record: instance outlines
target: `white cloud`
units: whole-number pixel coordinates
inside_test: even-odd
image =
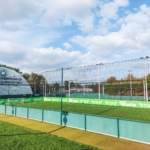
[[[89,51],[91,55],[96,56],[97,56],[102,59],[105,58],[109,58],[113,56],[113,53],[117,53],[117,55],[129,54],[134,53],[136,56],[136,53],[143,51],[148,51],[150,48],[150,41],[149,43],[150,35],[150,8],[144,5],[142,5],[137,13],[129,13],[126,17],[122,18],[122,25],[119,31],[108,33],[104,35],[93,35],[83,36],[76,36],[72,38],[72,42],[74,42],[85,48]]]
[[[33,0],[29,1],[21,0],[15,0],[12,2],[8,0],[4,1],[0,0],[1,3],[0,8],[0,34],[1,32],[0,41],[0,57],[1,63],[19,67],[22,70],[28,70],[32,71],[47,70],[54,68],[59,68],[72,66],[76,66],[100,63],[101,62],[105,62],[113,58],[120,59],[124,59],[124,55],[137,57],[137,53],[148,52],[150,48],[150,8],[145,5],[140,6],[134,12],[130,11],[126,8],[129,4],[129,0],[114,0],[108,1],[92,0],[64,0],[63,2],[60,0],[51,1],[45,0]],[[84,51],[79,50],[81,46]],[[122,15],[118,14],[121,10]],[[71,47],[71,52],[68,51]]]
[[[45,44],[54,40],[58,37],[62,36],[60,32],[59,34],[54,28],[59,27],[57,28],[64,26],[70,26],[74,23],[76,27],[77,28],[78,28],[84,32],[88,33],[92,31],[93,30],[94,14],[91,10],[96,7],[97,1],[98,0],[85,0],[81,1],[79,0],[71,0],[73,1],[66,0],[62,2],[63,1],[57,0],[53,1],[43,0],[35,1],[37,0],[31,0],[30,2],[23,0],[15,0],[12,2],[8,0],[4,1],[0,0],[1,3],[0,8],[0,31],[1,35],[0,40],[8,41],[12,41],[16,43],[21,44],[31,45],[36,44],[33,46],[42,46]]]
[[[129,1],[127,0],[115,0],[112,2],[105,3],[99,8],[101,8],[100,11],[100,16],[108,19],[117,19],[118,17],[118,13],[117,15],[119,7],[125,7],[129,5]]]
[[[12,66],[20,68],[23,71],[27,71],[33,72],[31,71],[38,72],[46,70],[49,70],[53,68],[57,68],[64,67],[78,66],[84,63],[90,62],[93,60],[89,59],[88,62],[86,58],[87,56],[86,54],[84,55],[79,52],[80,51],[75,51],[69,52],[65,50],[58,48],[52,48],[54,47],[46,48],[35,48],[22,46],[8,42],[2,41],[4,42],[0,42],[0,54],[1,52],[0,59],[2,64],[6,64]],[[82,60],[83,58],[83,62]]]
[[[114,0],[112,1],[107,1],[99,4],[99,12],[98,10],[97,15],[99,18],[99,25],[97,29],[96,33],[98,33],[102,35],[105,35],[109,33],[110,29],[113,29],[117,27],[119,23],[118,20],[119,19],[120,21],[120,15],[119,11],[120,13],[120,8],[124,8],[128,6],[129,4],[129,0]],[[121,9],[123,13],[125,13],[123,9]],[[112,24],[112,20],[116,22],[114,22]]]
[[[112,56],[115,58],[121,58],[123,56],[115,54]]]
[[[63,43],[63,46],[67,49],[72,48],[72,46],[68,43]]]
[[[0,0],[0,21],[8,21],[19,20],[23,21],[24,19],[24,21],[30,19],[28,18],[32,19],[30,18],[37,16],[40,11],[41,11],[42,7],[36,0],[33,0],[29,2],[25,0],[14,0],[12,1],[8,0],[2,1],[4,0]]]
[[[97,1],[98,0],[81,0],[83,1],[77,0],[64,0],[63,3],[59,0],[56,0],[52,2],[50,1],[44,0],[44,4],[46,12],[45,13],[42,17],[40,23],[40,25],[46,26],[44,25],[51,26],[70,25],[74,22],[79,26],[82,31],[87,32],[90,30],[94,29],[93,28],[94,15],[91,10],[96,7]]]
[[[129,0],[114,0],[115,4],[121,7],[125,7],[129,5]]]

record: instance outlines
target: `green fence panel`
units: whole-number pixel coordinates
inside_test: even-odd
[[[125,100],[118,100],[102,99],[98,99],[82,98],[64,98],[63,97],[62,102],[75,103],[81,104],[79,103],[86,104],[92,104],[101,105],[116,106],[128,107],[143,108],[150,108],[150,102],[144,101],[135,101],[131,100],[133,101]],[[60,98],[56,98],[50,97],[52,98],[46,97],[44,97],[44,101],[60,102]]]
[[[87,131],[90,131],[103,134],[109,135],[113,136],[118,137],[118,126],[117,119],[113,118],[100,117],[96,116],[88,115],[86,117],[86,124],[87,122],[86,127]]]
[[[11,104],[19,103],[22,102],[22,98],[9,98]]]
[[[6,114],[5,113],[5,105],[0,105],[0,113]]]
[[[33,100],[35,102],[39,102],[43,101],[43,97],[34,97]]]
[[[15,115],[15,107],[13,106],[6,106],[6,114],[11,115]]]
[[[29,108],[29,114],[28,118],[31,119],[42,121],[42,109]]]
[[[7,103],[7,99],[1,98],[0,99],[0,104],[6,104]]]
[[[59,124],[60,126],[60,111],[54,111],[48,110],[44,110],[43,114],[44,112],[43,122],[46,122],[55,124]]]
[[[16,116],[20,117],[27,118],[27,109],[29,108],[21,107],[16,107]]]
[[[124,138],[127,139],[141,142],[145,143],[149,143],[150,145],[150,123],[140,122],[133,121],[123,120],[119,120],[119,132],[120,138]]]
[[[83,129],[85,129],[85,115],[83,114],[79,114],[67,112],[63,112],[62,115],[62,124],[65,126],[76,128]]]

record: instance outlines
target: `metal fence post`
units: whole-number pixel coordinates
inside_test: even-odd
[[[6,115],[6,110],[7,108],[5,103],[5,105],[5,113]]]
[[[15,115],[16,117],[17,108],[15,105]]]
[[[119,139],[120,137],[120,130],[119,127],[120,129],[119,124],[119,119],[117,119],[117,135]]]
[[[27,108],[27,118],[29,118],[29,108]]]
[[[42,109],[42,123],[44,120],[44,109]]]
[[[12,116],[14,116],[14,106],[12,106]]]
[[[86,113],[85,116],[85,132],[86,130],[86,126],[87,122],[86,117]]]
[[[62,125],[62,94],[63,90],[62,92],[63,84],[63,67],[61,70],[61,96],[60,109],[60,125]]]

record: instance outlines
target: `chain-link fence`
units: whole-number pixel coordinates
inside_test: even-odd
[[[130,100],[143,100],[148,101],[149,97],[150,89],[150,58],[146,58],[144,59],[138,59],[119,62],[100,64],[85,66],[66,68],[48,71],[32,74],[32,76],[25,75],[23,80],[19,75],[17,79],[16,76],[18,75],[7,78],[4,77],[5,75],[12,74],[8,69],[7,72],[1,71],[1,79],[6,80],[1,82],[0,83],[0,97],[14,97],[27,96],[31,97],[36,96],[52,97],[85,98],[109,99]],[[10,81],[7,84],[6,79]],[[10,80],[16,80],[13,82]]]

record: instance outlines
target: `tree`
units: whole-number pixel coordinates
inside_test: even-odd
[[[115,76],[112,76],[108,78],[107,81],[108,82],[113,82],[117,81]]]
[[[0,67],[3,67],[8,68],[17,72],[19,72],[19,69],[18,68],[14,68],[6,65],[0,64]]]
[[[124,79],[128,81],[131,79],[132,80],[136,80],[136,77],[133,76],[133,74],[128,74],[126,78]]]
[[[27,83],[30,77],[30,74],[26,73],[25,72],[22,76],[26,79]]]
[[[69,88],[69,81],[65,81],[64,84],[65,90],[68,90]]]
[[[55,90],[55,92],[59,92],[59,84],[57,83],[56,82],[53,86]]]
[[[45,84],[45,77],[42,75],[38,75],[38,80],[39,84]]]
[[[71,82],[70,85],[70,87],[74,87],[75,86],[74,82]]]
[[[43,75],[39,75],[35,73],[32,72],[30,75],[29,79],[28,80],[29,84],[45,84],[45,77]]]
[[[29,81],[30,84],[34,84],[36,81],[38,75],[37,74],[32,72],[30,76]]]

